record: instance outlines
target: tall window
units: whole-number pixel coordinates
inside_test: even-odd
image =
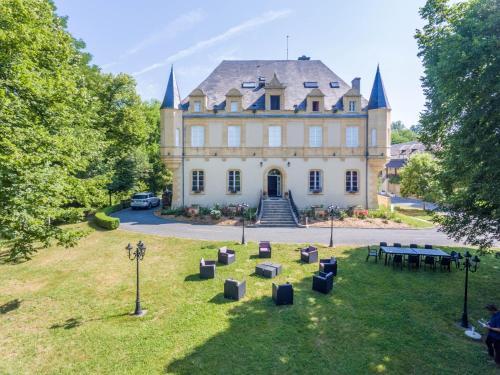
[[[356,171],[348,170],[350,171],[346,171],[346,192],[352,193],[356,193],[359,189],[358,184],[358,172]]]
[[[356,110],[356,102],[354,101],[349,101],[349,111],[351,112],[355,112]]]
[[[281,127],[279,126],[270,126],[269,129],[269,137],[268,142],[270,147],[280,147],[281,145]]]
[[[193,126],[191,129],[191,146],[194,147],[203,147],[204,145],[204,128],[201,126]]]
[[[377,130],[376,128],[372,128],[371,131],[371,145],[373,146],[377,146]]]
[[[238,112],[238,101],[231,101],[230,108],[232,113],[233,112]]]
[[[230,170],[228,173],[228,191],[231,193],[237,193],[241,191],[240,175],[240,171],[238,170]]]
[[[204,191],[204,171],[200,170],[194,170],[192,173],[192,192],[198,193]]]
[[[175,146],[178,147],[180,146],[180,130],[181,129],[177,128],[175,130]]]
[[[312,111],[317,112],[319,111],[319,101],[313,101],[312,104]]]
[[[270,98],[270,102],[271,110],[280,110],[280,96],[278,95],[271,95]]]
[[[238,126],[229,126],[228,129],[228,147],[240,147],[240,127]]]
[[[347,127],[346,130],[346,146],[349,147],[358,147],[359,144],[358,139],[358,127]]]
[[[309,173],[309,191],[313,193],[318,193],[322,191],[322,174],[320,170],[311,170]]]
[[[201,112],[201,102],[199,101],[194,101],[194,106],[193,111],[196,112]]]
[[[314,126],[309,128],[309,146],[312,147],[321,147],[322,145],[322,128],[319,126]]]

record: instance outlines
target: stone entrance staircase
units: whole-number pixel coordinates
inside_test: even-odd
[[[294,218],[290,204],[288,200],[283,198],[269,198],[262,201],[262,215],[260,221],[257,225],[261,227],[296,227],[297,225]]]

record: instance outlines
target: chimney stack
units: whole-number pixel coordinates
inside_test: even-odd
[[[361,78],[357,77],[352,80],[352,88],[358,91],[359,93],[360,91],[360,82]]]

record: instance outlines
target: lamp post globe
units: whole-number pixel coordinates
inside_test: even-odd
[[[333,248],[334,247],[333,242],[333,223],[334,213],[338,210],[338,206],[331,205],[329,206],[328,207],[328,211],[330,218],[330,238],[329,247]]]
[[[241,210],[242,216],[242,236],[241,243],[242,245],[246,245],[245,234],[245,214],[246,210],[249,206],[248,204],[244,203],[239,203],[237,207]]]

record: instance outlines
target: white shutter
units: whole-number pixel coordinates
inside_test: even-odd
[[[180,146],[180,130],[181,129],[177,128],[175,130],[175,146],[178,147]]]
[[[240,127],[238,126],[229,126],[228,129],[228,147],[240,147]]]
[[[371,145],[373,146],[377,146],[377,130],[376,128],[372,128],[371,131]]]
[[[281,127],[279,126],[273,126],[269,127],[269,146],[272,147],[280,147],[281,145]]]
[[[310,147],[321,147],[322,145],[322,128],[318,126],[314,126],[309,128],[309,139]]]
[[[230,108],[231,112],[238,112],[238,102],[236,101],[231,101],[231,103]]]
[[[346,146],[349,147],[358,147],[358,127],[350,127],[346,128]]]
[[[193,126],[191,129],[191,146],[194,147],[203,147],[204,145],[204,128],[201,126]]]

